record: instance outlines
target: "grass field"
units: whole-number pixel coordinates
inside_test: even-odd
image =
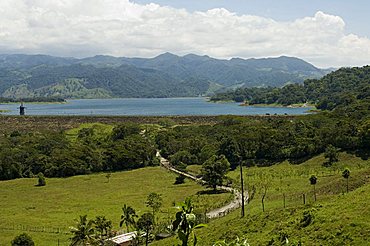
[[[221,239],[229,240],[244,236],[248,239],[251,246],[258,245],[287,245],[280,240],[287,236],[291,246],[301,242],[305,245],[369,245],[370,235],[370,161],[361,159],[348,153],[341,153],[339,157],[340,161],[329,168],[321,166],[326,159],[321,155],[313,158],[299,165],[293,165],[285,162],[269,167],[260,168],[256,167],[244,168],[244,180],[247,187],[256,186],[256,192],[250,204],[246,206],[246,216],[241,220],[240,215],[240,209],[222,218],[211,221],[208,227],[197,231],[199,245],[209,245]],[[304,211],[310,211],[314,218],[312,224],[303,228],[300,223],[303,217]],[[261,185],[267,179],[268,188],[265,203],[265,212],[262,212],[261,197]],[[351,170],[351,176],[349,180],[349,194],[346,193],[346,183],[340,172],[346,167]],[[318,178],[316,188],[318,201],[314,202],[313,188],[308,179],[311,174],[315,174]],[[237,188],[240,177],[239,169],[229,173],[229,177],[234,178],[234,184]],[[166,240],[153,243],[153,245],[174,245],[176,238]],[[188,171],[196,174],[200,171],[200,166],[189,166]],[[306,196],[306,205],[303,204],[303,192]],[[286,198],[286,208],[284,208],[283,193]]]
[[[11,240],[25,230],[18,228],[22,225],[38,245],[43,246],[58,245],[58,238],[60,245],[68,245],[69,235],[63,234],[32,232],[34,227],[45,227],[51,230],[59,228],[63,232],[69,232],[68,227],[74,225],[74,221],[80,215],[87,214],[90,219],[98,215],[104,215],[113,222],[114,227],[117,231],[123,203],[135,208],[138,214],[151,211],[145,205],[146,196],[151,192],[161,193],[163,198],[162,212],[158,216],[163,219],[172,219],[176,210],[172,204],[182,201],[186,197],[195,195],[204,188],[191,181],[186,180],[185,184],[177,185],[173,184],[176,176],[159,167],[152,167],[132,171],[112,173],[109,182],[107,182],[106,173],[72,177],[63,179],[55,178],[47,179],[46,187],[36,187],[37,179],[20,179],[0,182],[0,205],[1,209],[0,220],[0,245],[9,245]],[[231,196],[227,194],[218,194],[216,195],[201,195],[210,203],[215,205],[224,203]]]

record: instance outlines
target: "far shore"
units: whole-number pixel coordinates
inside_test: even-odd
[[[277,104],[251,104],[243,103],[238,106],[244,106],[261,107],[268,107],[285,108],[309,108],[316,109],[315,105],[306,103],[296,104],[287,105]]]
[[[51,102],[40,102],[37,101],[33,102],[23,102],[23,104],[65,104],[69,103],[68,101],[60,102],[54,101],[56,102],[49,101]],[[17,104],[21,104],[22,102],[20,101],[18,102],[0,102],[0,105],[4,105]]]

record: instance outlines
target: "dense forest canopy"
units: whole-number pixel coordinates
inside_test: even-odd
[[[155,156],[156,152],[155,145],[151,139],[141,135],[139,125],[127,123],[115,126],[110,134],[106,135],[100,130],[94,127],[88,128],[83,128],[78,131],[76,139],[71,139],[66,132],[53,132],[49,130],[33,131],[24,132],[14,131],[4,137],[0,137],[0,179],[11,179],[25,177],[32,177],[40,172],[44,173],[46,177],[65,177],[103,171],[115,171],[126,170],[153,165],[159,165]]]

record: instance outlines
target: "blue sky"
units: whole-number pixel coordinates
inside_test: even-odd
[[[233,57],[250,58],[289,56],[301,58],[319,67],[361,66],[370,64],[370,27],[368,26],[370,9],[370,0],[364,0],[225,0],[88,0],[60,0],[0,0],[0,53],[46,54],[57,56],[87,57],[97,55],[106,55],[132,57],[154,57],[168,51],[181,56],[191,53],[223,59],[229,59]]]
[[[283,0],[180,0],[133,0],[134,2],[143,4],[152,3],[156,3],[160,5],[171,6],[177,8],[184,8],[190,11],[205,11],[214,8],[224,8],[241,15],[256,15],[274,19],[280,21],[291,21],[300,18],[314,15],[317,11],[322,11],[326,13],[342,17],[346,23],[346,33],[354,33],[363,36],[370,37],[370,28],[369,24],[370,18],[370,0]]]

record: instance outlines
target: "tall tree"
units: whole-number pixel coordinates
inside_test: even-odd
[[[138,229],[139,229],[145,232],[146,244],[146,246],[149,244],[149,237],[150,233],[153,228],[154,222],[154,218],[152,214],[150,213],[145,213],[138,219],[137,224]]]
[[[121,217],[120,226],[121,228],[124,223],[126,226],[127,232],[129,232],[129,227],[131,226],[135,226],[135,218],[137,218],[136,212],[131,206],[127,206],[125,203],[124,206],[122,208],[122,213]]]
[[[212,187],[215,191],[217,187],[217,185],[222,185],[223,181],[226,177],[226,175],[230,168],[230,164],[224,155],[222,155],[218,157],[217,156],[213,156],[206,161],[202,166],[202,170],[201,171],[202,175],[202,179],[207,182],[207,186]]]
[[[159,210],[162,205],[163,200],[160,194],[153,192],[147,196],[146,206],[152,208],[153,221],[155,221],[155,213],[159,211]]]
[[[232,138],[226,137],[221,143],[219,151],[219,155],[224,155],[229,162],[232,169],[234,169],[239,165],[241,157],[240,153],[240,149],[238,144],[236,140]]]
[[[350,171],[347,167],[344,171],[343,169],[342,176],[342,177],[346,179],[346,190],[348,194],[349,191],[349,185],[348,183],[350,175]]]
[[[330,166],[335,162],[338,162],[339,158],[338,160],[338,149],[331,145],[328,145],[326,149],[325,148],[325,152],[324,155],[327,160],[328,158],[327,165]]]

